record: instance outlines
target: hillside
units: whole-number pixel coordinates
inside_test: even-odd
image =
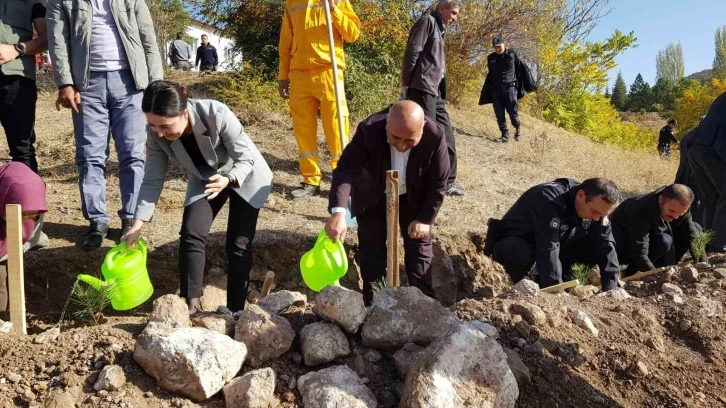
[[[522,141],[501,145],[490,141],[499,135],[491,107],[478,107],[472,100],[459,109],[449,107],[459,153],[459,182],[469,193],[461,198],[446,198],[433,231],[453,263],[456,275],[445,282],[447,295],[461,301],[453,309],[461,319],[489,321],[501,330],[501,343],[518,351],[531,371],[532,383],[520,386],[519,407],[562,406],[661,407],[692,406],[715,406],[726,402],[726,394],[718,384],[726,366],[721,352],[724,336],[721,318],[692,317],[694,329],[686,335],[671,324],[698,311],[664,302],[654,285],[629,290],[643,292],[624,306],[609,298],[580,299],[567,295],[532,298],[545,310],[558,315],[563,306],[583,307],[602,331],[597,339],[570,325],[526,329],[525,344],[536,341],[548,349],[530,353],[519,347],[521,320],[502,312],[517,297],[508,292],[511,282],[496,264],[480,254],[487,218],[502,215],[524,190],[533,185],[560,177],[585,178],[603,175],[614,180],[626,195],[642,193],[673,181],[678,161],[661,159],[649,152],[630,152],[599,144],[524,115]],[[225,401],[218,395],[199,405],[163,390],[134,362],[130,352],[152,304],[148,302],[130,313],[109,312],[108,320],[99,328],[91,328],[67,314],[60,343],[53,345],[34,345],[27,337],[0,334],[0,380],[9,371],[23,374],[28,388],[40,380],[59,390],[75,388],[77,406],[176,407],[223,407]],[[48,212],[45,229],[50,239],[50,246],[27,255],[25,280],[30,334],[36,334],[55,325],[77,274],[98,272],[106,249],[86,253],[78,247],[88,225],[81,215],[70,112],[55,110],[55,94],[43,94],[38,101],[37,138],[41,173],[48,185]],[[289,200],[289,192],[298,185],[297,152],[288,116],[272,114],[245,127],[275,173],[272,197],[261,211],[254,246],[253,288],[259,291],[265,271],[276,272],[276,290],[285,289],[305,293],[311,301],[315,295],[304,287],[299,274],[299,259],[313,244],[327,217],[325,196],[302,202]],[[180,228],[185,184],[182,169],[172,166],[153,222],[145,227],[143,235],[149,247],[148,269],[155,288],[154,298],[177,291],[178,232]],[[109,336],[122,349],[113,353],[116,363],[123,366],[129,381],[121,391],[98,395],[92,390],[96,352],[108,353]],[[212,291],[223,287],[224,235],[227,215],[225,206],[215,222],[208,246],[208,282]],[[385,353],[378,374],[368,376],[379,400],[403,385],[390,360],[390,353]],[[112,150],[108,178],[109,213],[115,213],[119,205],[117,161]],[[25,389],[0,382],[0,408],[20,402]],[[275,370],[291,378],[311,370],[285,357],[274,363]],[[275,391],[276,398],[293,397],[279,406],[301,407],[300,392],[281,381]],[[191,74],[177,77],[191,84],[197,97],[209,97],[209,78]],[[647,362],[651,374],[634,380],[620,366],[636,359]],[[654,353],[643,344],[649,332],[664,339],[667,352]],[[288,317],[296,330],[316,318],[308,308]],[[640,333],[641,326],[628,318],[642,309],[654,323],[647,333]],[[54,382],[37,367],[59,366],[61,380]],[[348,233],[346,246],[355,257],[356,236]],[[49,399],[50,391],[35,390],[36,403]],[[366,353],[357,336],[350,336],[357,352]],[[327,175],[322,184],[323,195],[327,195],[331,179]],[[5,138],[0,136],[0,151],[6,152]],[[723,292],[714,289],[714,297],[723,300]],[[115,241],[106,239],[104,248],[111,248]],[[120,228],[120,221],[114,218],[111,228]]]
[[[711,69],[706,69],[689,75],[685,77],[685,79],[690,80],[697,80],[703,82],[710,81],[713,77],[713,70]]]

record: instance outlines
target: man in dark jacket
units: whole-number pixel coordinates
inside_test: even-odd
[[[698,128],[697,127],[684,135],[679,144],[680,157],[679,164],[675,178],[674,183],[688,186],[692,191],[694,195],[694,199],[690,211],[694,222],[701,228],[704,224],[703,218],[704,214],[704,205],[698,194],[698,186],[693,173],[691,166],[689,162],[687,153],[692,139]],[[712,208],[711,213],[714,213]]]
[[[532,265],[536,264],[540,287],[547,287],[562,283],[563,277],[569,275],[571,266],[578,263],[590,266],[599,265],[602,287],[605,292],[616,288],[619,274],[619,267],[610,223],[607,216],[620,199],[620,191],[612,181],[602,178],[588,179],[581,183],[571,179],[562,178],[530,188],[519,198],[501,220],[490,219],[484,252],[502,265],[515,283],[524,278]]]
[[[515,129],[515,141],[519,140],[521,136],[520,128],[521,124],[518,112],[518,101],[528,92],[534,92],[536,88],[530,70],[519,58],[515,51],[506,47],[501,37],[495,37],[492,41],[495,51],[487,56],[488,73],[480,96],[479,105],[493,103],[494,110],[501,133],[501,137],[494,142],[509,142],[509,134],[506,120],[505,111],[509,113],[511,122]]]
[[[715,230],[716,238],[710,245],[710,252],[726,253],[726,93],[723,93],[714,101],[705,117],[701,121],[691,140],[687,155],[693,174],[698,186],[698,196],[704,204],[703,229]]]
[[[658,144],[658,151],[661,156],[670,157],[671,151],[671,143],[678,143],[678,141],[675,137],[673,133],[673,129],[677,126],[677,121],[674,119],[672,119],[667,122],[667,125],[660,130]]]
[[[345,215],[349,197],[352,197],[351,216],[357,217],[361,274],[364,282],[363,291],[365,303],[369,304],[373,297],[372,284],[386,275],[386,243],[387,221],[385,172],[391,169],[399,171],[399,220],[404,242],[405,264],[409,285],[417,287],[425,294],[433,296],[431,272],[432,249],[431,230],[445,195],[449,164],[444,128],[425,115],[421,107],[412,101],[400,101],[387,109],[372,116],[360,123],[352,140],[344,150],[333,176],[329,199],[329,210],[331,214],[325,226],[326,233],[333,240],[344,239],[346,228]]]
[[[695,196],[687,185],[673,184],[666,187],[662,187],[650,193],[629,198],[619,205],[610,217],[614,236],[619,263],[629,265],[622,275],[629,276],[641,271],[647,271],[660,267],[677,264],[690,247],[692,236],[700,228],[693,222],[689,209]],[[699,261],[706,262],[705,255]]]
[[[454,196],[464,196],[466,191],[456,186],[455,182],[457,175],[457,157],[453,131],[445,105],[446,93],[444,40],[445,30],[457,20],[460,8],[460,0],[439,0],[435,11],[419,19],[410,31],[402,68],[402,90],[407,99],[414,101],[422,107],[426,116],[438,122],[444,127],[450,161],[450,170],[447,187],[447,195]]]
[[[204,34],[201,37],[202,46],[198,47],[196,55],[195,66],[196,68],[198,66],[200,71],[217,71],[219,60],[217,52],[215,47],[208,43],[208,35]]]

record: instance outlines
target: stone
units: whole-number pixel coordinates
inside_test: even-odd
[[[22,378],[22,376],[13,372],[7,372],[5,375],[5,377],[9,382],[14,384],[20,382]]]
[[[721,302],[704,298],[688,298],[687,301],[688,304],[697,307],[702,314],[707,317],[715,317],[719,316],[723,314],[723,306]]]
[[[539,285],[531,280],[525,278],[516,283],[513,287],[514,290],[523,294],[531,296],[536,296],[539,291]]]
[[[661,336],[653,335],[646,340],[645,345],[653,349],[659,351],[663,351],[665,348],[664,341]]]
[[[719,279],[726,279],[726,268],[716,268],[713,272],[714,277],[715,277]]]
[[[689,320],[683,320],[679,323],[679,327],[681,331],[688,331],[692,326],[692,322]]]
[[[20,394],[20,397],[23,402],[30,403],[34,401],[35,401],[36,397],[34,393],[30,389],[26,389],[23,393]]]
[[[439,302],[425,295],[417,287],[387,287],[374,295],[372,305],[362,329],[362,338],[364,346],[380,349],[396,349],[411,341],[424,346],[429,344],[439,337],[460,324],[458,319],[453,312],[441,306]]]
[[[288,320],[256,305],[249,305],[240,315],[236,326],[234,339],[244,343],[247,347],[249,364],[253,367],[258,367],[266,362],[280,357],[290,349],[295,333]]]
[[[417,357],[418,353],[424,350],[424,348],[414,343],[406,343],[404,346],[393,354],[393,360],[397,370],[401,378],[405,378],[411,364]]]
[[[239,376],[223,387],[223,391],[225,402],[227,408],[267,408],[272,405],[273,397],[276,381],[275,371],[268,367],[247,372],[240,377]]]
[[[294,402],[296,398],[295,394],[289,391],[287,391],[281,395],[281,400],[288,403],[292,403]]]
[[[355,372],[345,365],[338,365],[315,372],[311,372],[300,377],[297,384],[303,399],[303,407],[308,408],[328,408],[332,407],[359,408],[376,408],[378,404],[375,396],[371,390],[366,386],[364,382]]]
[[[687,282],[693,283],[698,282],[699,278],[699,273],[697,269],[693,267],[684,267],[680,269],[680,274],[683,279]]]
[[[381,360],[382,356],[378,351],[374,350],[369,350],[369,351],[365,353],[365,359],[371,363],[375,363]]]
[[[718,279],[712,281],[707,285],[713,289],[721,289],[723,286],[723,281]]]
[[[507,363],[507,356],[497,341],[466,325],[460,325],[439,338],[419,354],[409,369],[406,379],[400,408],[456,408],[465,406],[476,407],[499,407],[503,408],[514,407],[519,394],[517,382]]]
[[[490,324],[477,320],[472,320],[465,323],[464,324],[480,331],[486,335],[490,337],[495,339],[499,338],[499,332],[497,328]]]
[[[164,324],[172,328],[187,328],[192,326],[188,311],[188,307],[183,298],[173,294],[169,294],[160,297],[154,300],[152,306],[152,311],[148,319],[149,323],[155,322]]]
[[[297,387],[297,381],[295,377],[291,377],[288,383],[288,388],[291,390],[295,390]]]
[[[707,270],[711,268],[711,265],[707,261],[705,262],[699,262],[695,264],[695,269],[699,270],[697,271],[702,271]]]
[[[193,327],[199,327],[211,330],[231,337],[234,335],[235,323],[234,318],[232,314],[220,314],[208,312],[200,312],[202,313],[197,313],[191,317],[191,320]]]
[[[627,374],[629,376],[635,378],[647,376],[649,375],[649,371],[646,365],[642,361],[637,361],[628,369]]]
[[[577,309],[568,307],[568,315],[573,322],[579,327],[586,330],[592,334],[597,337],[599,333],[598,329],[595,327],[589,316],[582,311]]]
[[[290,356],[294,363],[298,365],[301,365],[303,360],[301,353],[293,352]]]
[[[305,365],[312,366],[327,363],[332,361],[339,357],[347,356],[351,353],[349,342],[345,335],[339,327],[333,323],[327,322],[317,322],[306,325],[300,332],[300,338],[301,350]]]
[[[201,298],[201,302],[202,310],[209,311],[215,311],[221,306],[227,307],[227,277],[220,268],[213,268],[208,271],[208,278],[209,282],[203,287],[203,294]]]
[[[664,294],[674,294],[683,295],[683,290],[678,286],[674,284],[668,283],[663,283],[661,286],[661,292]]]
[[[525,351],[529,353],[532,353],[538,355],[544,355],[544,347],[540,341],[535,341],[535,342],[525,347]]]
[[[342,287],[334,286],[328,286],[321,291],[316,297],[313,312],[317,315],[328,321],[338,324],[348,333],[355,334],[365,319],[367,313],[362,294]]]
[[[11,332],[13,328],[13,324],[12,323],[8,321],[4,321],[0,320],[0,334],[9,333]]]
[[[70,408],[75,407],[76,404],[74,394],[70,391],[63,392],[56,392],[52,393],[49,399],[47,399],[44,405],[44,408]]]
[[[521,320],[523,321],[518,322],[515,327],[516,330],[522,338],[527,339],[529,336],[531,332],[531,327],[527,321],[525,320]]]
[[[528,302],[519,302],[513,303],[510,307],[510,313],[522,316],[529,324],[537,326],[544,326],[547,322],[547,317],[543,310],[538,306]]]
[[[610,297],[611,298],[618,301],[621,301],[629,299],[632,297],[624,288],[618,288],[603,293],[597,296],[599,296]]]
[[[106,365],[101,371],[94,385],[94,389],[97,391],[103,390],[108,391],[116,391],[125,385],[126,381],[126,376],[121,366],[117,365]]]
[[[270,294],[257,302],[258,305],[270,311],[275,314],[279,314],[291,306],[304,307],[307,303],[307,296],[301,293],[285,290],[281,290]]]
[[[625,288],[628,289],[634,290],[641,289],[645,284],[645,282],[641,281],[629,281],[627,282],[626,283]]]
[[[683,298],[678,294],[674,293],[670,293],[672,294],[665,295],[665,296],[676,304],[680,304],[678,305],[684,304]]]
[[[600,291],[597,287],[590,285],[583,286],[579,285],[572,289],[571,294],[576,297],[580,299],[585,299],[591,297]]]
[[[519,355],[514,351],[505,347],[501,347],[507,356],[507,364],[515,377],[516,381],[519,386],[523,386],[531,382],[530,370],[522,361]]]
[[[51,343],[55,342],[60,335],[60,327],[54,327],[50,329],[43,332],[39,334],[34,338],[33,342],[37,344],[44,344]]]
[[[133,355],[134,359],[146,372],[157,380],[159,386],[168,391],[177,393],[199,402],[207,399],[220,391],[225,384],[234,378],[242,366],[247,355],[247,348],[244,343],[236,341],[225,335],[204,328],[171,328],[163,324],[149,324],[137,340]]]

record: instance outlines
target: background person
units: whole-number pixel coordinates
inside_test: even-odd
[[[195,67],[198,67],[199,71],[217,71],[219,60],[216,48],[208,42],[208,36],[204,33],[201,37],[201,46],[197,48],[195,64]]]

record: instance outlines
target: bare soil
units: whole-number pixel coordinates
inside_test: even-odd
[[[86,252],[79,245],[88,225],[81,214],[70,112],[55,109],[55,95],[49,92],[39,97],[36,130],[41,174],[48,185],[46,227],[51,245],[26,256],[25,278],[29,336],[0,334],[0,406],[42,406],[60,389],[75,392],[78,406],[175,407],[223,407],[225,401],[218,395],[200,405],[163,391],[132,359],[134,340],[142,329],[151,301],[130,312],[107,311],[107,321],[95,328],[73,316],[73,306],[65,318],[61,338],[53,344],[40,345],[32,343],[33,336],[55,325],[78,273],[98,273],[106,251],[116,243],[120,221],[114,218],[111,228],[117,228],[104,243],[104,249]],[[598,339],[571,324],[535,328],[527,339],[528,344],[538,339],[549,349],[542,355],[519,352],[532,372],[533,383],[520,388],[519,407],[560,406],[574,407],[597,406],[648,407],[724,406],[726,399],[719,382],[724,374],[722,318],[704,318],[687,307],[670,304],[652,292],[646,297],[620,302],[602,298],[580,301],[570,296],[542,296],[529,299],[555,314],[563,305],[576,304],[591,317],[601,332]],[[478,318],[500,327],[503,344],[516,349],[514,318],[506,312],[511,282],[499,266],[481,254],[487,218],[502,215],[527,187],[559,177],[584,178],[603,175],[616,181],[628,196],[672,182],[678,162],[662,160],[653,154],[628,152],[588,140],[529,117],[523,117],[523,141],[501,145],[490,142],[499,134],[490,107],[478,107],[472,100],[461,109],[450,108],[459,154],[459,182],[469,193],[461,198],[446,198],[433,231],[455,266],[456,278],[449,294],[462,301],[454,308],[462,319]],[[290,199],[289,192],[298,186],[297,152],[288,115],[237,110],[243,123],[275,174],[272,198],[261,211],[254,246],[253,289],[259,290],[266,270],[276,272],[276,288],[302,291],[312,300],[315,296],[302,283],[298,265],[301,255],[310,248],[325,221],[330,178],[327,157],[322,154],[322,165],[327,174],[322,185],[323,194],[301,203]],[[183,169],[172,165],[154,220],[142,232],[149,247],[148,269],[155,288],[154,298],[178,291],[178,238],[186,183]],[[357,356],[367,353],[358,336],[351,336],[354,353],[345,361],[367,377],[382,406],[395,406],[403,384],[387,352],[375,364]],[[284,407],[303,406],[298,391],[289,389],[289,380],[311,370],[294,362],[300,346],[295,342],[291,351],[273,365],[278,377],[276,396]],[[128,382],[121,390],[104,395],[93,392],[93,380],[102,365],[113,362],[123,366]],[[207,269],[224,268],[224,234],[227,216],[225,208],[214,223],[208,244]],[[117,161],[112,149],[108,169],[108,211],[113,214],[119,207]],[[191,74],[175,77],[191,84],[196,97],[211,97],[210,78]],[[287,315],[296,330],[317,319],[309,309],[289,310]],[[631,379],[619,368],[638,359],[646,364],[651,374],[643,378]],[[654,352],[642,344],[650,331],[665,338],[665,351]],[[647,329],[631,317],[635,310],[647,311],[659,323]],[[345,243],[354,259],[357,238],[350,232]],[[692,328],[686,332],[679,331],[680,320],[692,319]],[[24,402],[20,396],[28,389],[33,389],[34,402]],[[23,376],[19,383],[12,383],[6,378],[9,372]],[[4,137],[0,137],[0,151],[7,152]],[[723,300],[723,293],[719,288],[714,299]],[[345,284],[355,287],[355,276]]]

